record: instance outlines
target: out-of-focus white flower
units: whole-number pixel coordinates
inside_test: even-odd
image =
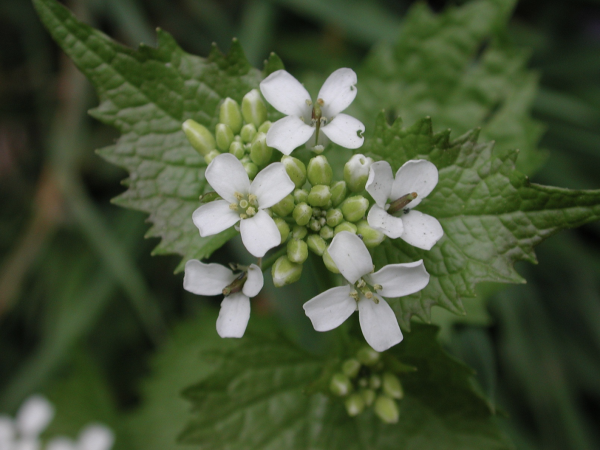
[[[108,428],[99,424],[90,424],[83,429],[80,433],[77,442],[65,437],[56,437],[49,441],[45,450],[109,450],[112,448],[114,441],[114,433]]]

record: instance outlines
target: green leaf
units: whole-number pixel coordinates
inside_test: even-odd
[[[359,94],[349,110],[366,124],[367,137],[373,135],[375,118],[383,108],[392,120],[399,116],[408,124],[427,116],[435,118],[436,130],[452,129],[453,133],[460,135],[480,125],[483,140],[496,140],[499,150],[519,148],[522,152],[516,167],[529,175],[542,164],[545,155],[535,149],[544,128],[529,117],[537,86],[537,75],[527,69],[527,52],[514,47],[506,37],[506,24],[515,0],[477,0],[458,7],[451,7],[438,15],[431,12],[425,3],[416,3],[406,18],[396,44],[382,43],[373,50],[358,73]]]
[[[188,144],[180,125],[190,118],[212,130],[218,121],[218,107],[223,98],[230,97],[239,102],[248,91],[257,87],[262,77],[261,72],[251,67],[244,55],[240,45],[234,38],[229,54],[223,55],[215,46],[207,59],[191,55],[183,51],[168,33],[158,29],[158,48],[142,45],[135,51],[115,42],[101,32],[79,21],[55,0],[33,0],[42,21],[57,42],[96,88],[101,104],[90,112],[95,118],[118,129],[122,135],[115,145],[99,150],[99,154],[109,161],[128,170],[129,176],[124,183],[129,189],[114,200],[119,205],[149,213],[152,226],[147,233],[147,237],[160,237],[161,241],[155,250],[155,254],[176,253],[182,255],[184,260],[207,257],[235,234],[233,228],[213,237],[201,238],[191,219],[192,213],[199,205],[198,196],[209,190],[204,176],[205,160]],[[269,67],[278,65],[277,58],[271,57]]]
[[[439,182],[433,192],[418,206],[418,210],[438,218],[444,230],[444,236],[429,252],[411,246],[400,239],[386,241],[374,250],[374,261],[377,266],[423,259],[431,277],[428,286],[418,293],[389,302],[396,312],[402,326],[408,328],[413,314],[429,322],[429,310],[435,304],[458,314],[464,313],[460,297],[475,297],[475,284],[487,281],[505,283],[520,283],[525,282],[514,269],[514,262],[521,260],[537,263],[533,247],[561,229],[579,226],[585,223],[600,219],[600,191],[582,191],[543,186],[529,182],[528,177],[514,168],[518,151],[506,152],[499,157],[494,156],[492,143],[478,143],[479,130],[472,131],[450,142],[448,132],[433,134],[431,119],[423,119],[405,130],[399,120],[389,127],[382,113],[378,119],[374,138],[365,143],[361,152],[376,159],[386,159],[395,171],[405,162],[412,159],[428,159],[439,169]]]
[[[400,345],[389,351],[402,362],[417,367],[416,371],[405,372],[400,376],[405,389],[405,397],[400,403],[400,419],[397,425],[385,425],[369,410],[354,419],[347,416],[342,400],[321,393],[305,394],[306,387],[318,378],[327,362],[306,353],[280,337],[256,335],[246,336],[234,350],[200,354],[202,359],[220,355],[223,363],[216,373],[185,391],[185,396],[192,401],[195,416],[182,435],[183,443],[196,445],[206,450],[226,448],[232,450],[261,449],[335,450],[396,449],[400,448],[452,450],[511,449],[511,445],[496,426],[490,406],[473,388],[471,370],[445,353],[436,341],[437,327],[415,324],[413,330]]]

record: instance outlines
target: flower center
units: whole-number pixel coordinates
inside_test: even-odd
[[[350,296],[355,299],[357,303],[362,295],[363,296],[368,299],[373,300],[377,305],[379,302],[379,298],[375,295],[377,290],[382,290],[382,286],[378,284],[372,285],[368,284],[362,277],[356,282],[354,283],[353,288],[350,293]]]
[[[245,195],[235,191],[234,195],[237,201],[236,203],[231,203],[229,208],[238,213],[241,219],[246,219],[252,217],[257,213],[258,209],[258,204],[257,197],[253,194],[249,194]]]

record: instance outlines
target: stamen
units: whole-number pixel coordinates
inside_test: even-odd
[[[374,285],[373,288],[377,291],[382,290],[382,286],[378,284]]]
[[[249,217],[253,217],[256,213],[256,211],[254,207],[248,207],[246,211],[246,213],[248,216]]]
[[[238,192],[234,192],[234,196],[238,201],[242,200],[244,196],[242,196],[244,195]]]
[[[229,206],[230,209],[236,211],[237,211],[238,207],[238,204],[234,203],[231,203]]]
[[[253,194],[251,194],[248,196],[248,200],[251,206],[257,206],[258,202],[257,201],[257,196]]]
[[[241,213],[240,216],[241,219],[247,219],[248,217],[248,215],[244,213]]]
[[[307,106],[312,106],[312,101],[310,99],[306,99],[308,100],[305,100]]]
[[[318,97],[317,102],[321,107],[322,105],[323,107],[324,103],[323,99],[319,98]]]
[[[372,299],[373,297],[373,293],[370,291],[368,291],[364,293],[365,297],[368,299]]]

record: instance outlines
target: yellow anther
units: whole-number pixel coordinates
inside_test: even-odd
[[[238,201],[242,200],[244,196],[242,196],[244,195],[238,192],[234,192],[234,196]]]
[[[360,289],[366,286],[366,282],[361,278],[357,283],[357,287]]]
[[[368,292],[364,292],[366,293],[364,294],[367,299],[372,299],[373,297],[373,293],[370,291],[366,291]]]
[[[236,211],[238,208],[238,204],[234,203],[231,203],[229,206],[230,209]]]
[[[374,295],[373,300],[375,304],[379,304],[379,299],[376,295],[375,297]]]
[[[248,217],[253,217],[256,213],[256,209],[253,207],[248,207],[246,210],[246,215],[247,213]]]
[[[324,103],[323,99],[319,98],[318,97],[317,102],[321,107],[322,105],[323,107]]]
[[[240,216],[241,219],[247,219],[248,217],[248,215],[243,213],[241,213]]]
[[[374,285],[373,287],[376,291],[381,290],[382,290],[382,286],[378,284]]]
[[[352,290],[349,295],[353,298],[358,302],[359,298],[358,292],[354,290]]]
[[[251,194],[248,196],[248,200],[251,206],[257,206],[258,202],[257,200],[257,196],[253,194]]]
[[[310,99],[306,99],[308,100],[305,100],[306,105],[308,106],[312,106],[312,101]]]

